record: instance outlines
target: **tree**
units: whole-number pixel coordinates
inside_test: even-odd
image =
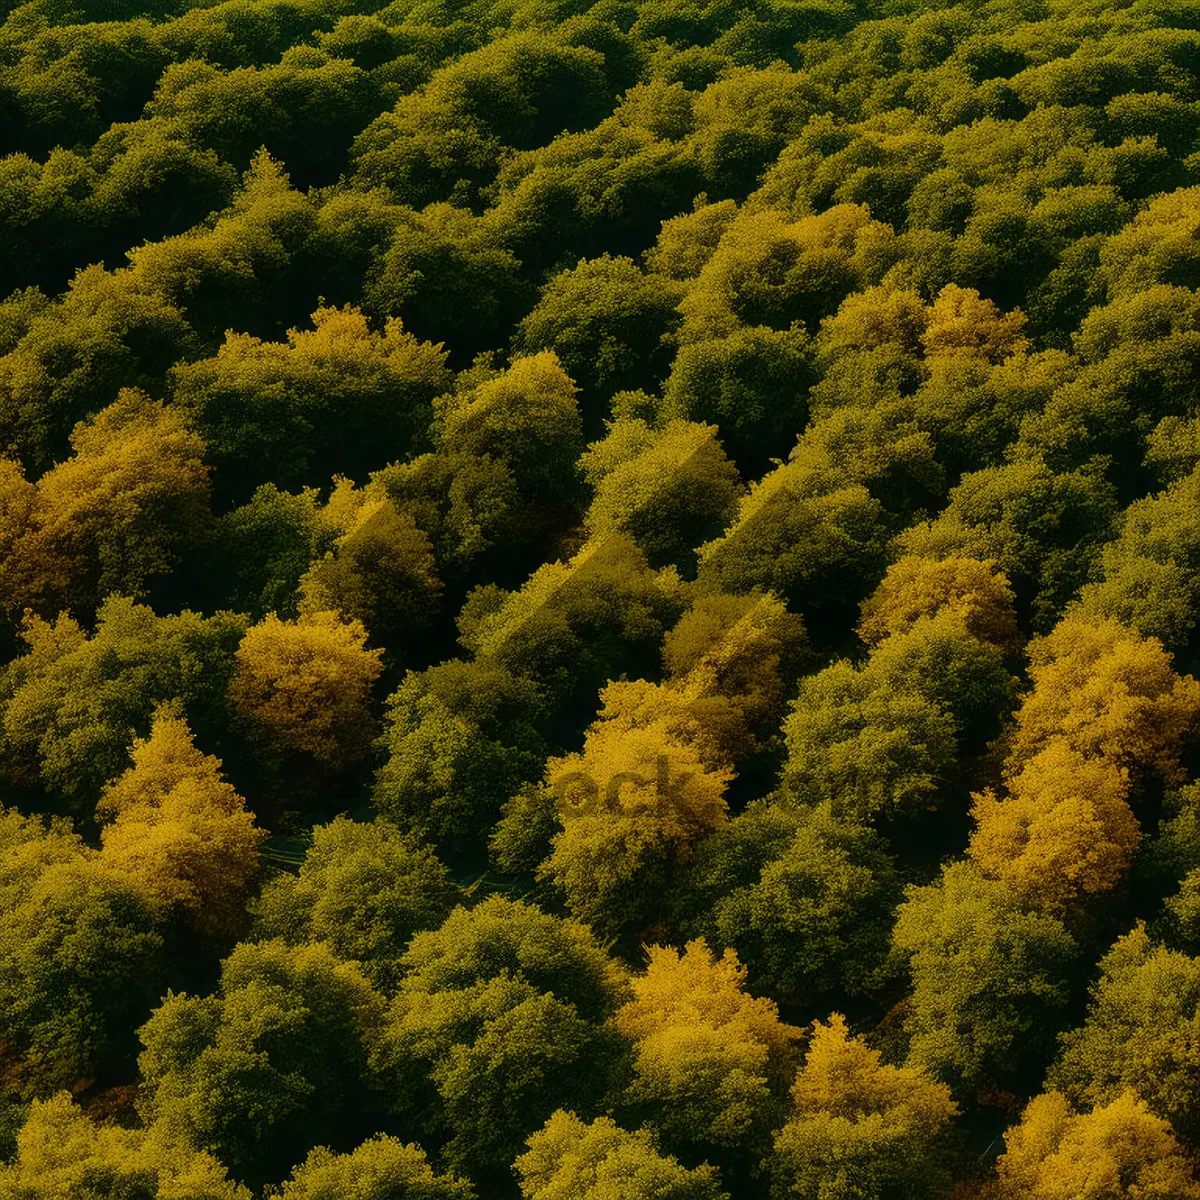
[[[336,1200],[353,1194],[361,1200],[474,1200],[475,1192],[469,1183],[452,1175],[436,1174],[419,1147],[385,1135],[379,1135],[366,1141],[349,1153],[335,1154],[325,1147],[315,1148],[279,1190],[280,1200]]]
[[[791,1005],[812,1003],[817,996],[862,992],[876,985],[886,961],[894,908],[900,897],[899,878],[881,837],[868,827],[834,817],[828,804],[806,807],[758,801],[699,844],[684,881],[683,902],[688,928],[700,933],[716,948],[732,947],[747,966],[750,988]]]
[[[107,821],[102,831],[102,863],[129,877],[140,894],[165,916],[178,911],[201,933],[222,935],[234,932],[243,921],[248,890],[259,866],[259,845],[263,837],[243,799],[221,775],[221,761],[196,749],[186,719],[162,708],[155,715],[148,739],[135,739],[131,752],[132,766],[102,792],[97,814]]]
[[[649,947],[646,973],[632,980],[633,998],[616,1013],[616,1028],[634,1043],[634,1074],[626,1095],[633,1112],[648,1118],[668,1146],[680,1149],[735,1150],[758,1159],[771,1129],[777,1124],[792,1067],[794,1030],[780,1022],[774,1002],[753,998],[744,991],[746,972],[733,949],[716,958],[701,938],[688,943],[682,954],[663,946]]]
[[[228,722],[226,692],[236,667],[235,653],[245,630],[244,618],[221,611],[207,618],[189,611],[158,618],[150,608],[114,597],[101,606],[90,638],[75,620],[64,615],[52,623],[35,618],[26,622],[22,636],[29,651],[8,664],[2,689],[5,768],[11,777],[31,778],[81,815],[91,815],[104,785],[127,768],[133,735],[147,736],[154,710],[161,703],[179,700],[192,727],[206,738],[216,738]]]
[[[955,863],[944,867],[939,881],[926,887],[910,887],[899,909],[893,935],[894,949],[909,965],[913,985],[904,1026],[909,1038],[909,1063],[946,1080],[963,1096],[1000,1087],[1037,1072],[1052,1052],[1054,1034],[1070,997],[1070,982],[1077,946],[1060,921],[1048,914],[1029,912],[1005,883],[986,879],[971,863]]]
[[[573,378],[578,380],[594,403],[626,388],[637,386],[665,372],[664,340],[679,320],[676,307],[681,289],[670,280],[643,273],[630,259],[605,255],[556,274],[544,289],[536,307],[522,320],[513,343],[525,352],[553,349]]]
[[[515,1163],[524,1200],[549,1200],[568,1195],[578,1200],[637,1200],[648,1195],[667,1200],[726,1200],[716,1170],[707,1164],[689,1170],[673,1158],[658,1153],[651,1130],[628,1132],[603,1115],[588,1124],[569,1111],[559,1110],[549,1117],[543,1128],[529,1138],[528,1149]]]
[[[699,548],[700,582],[708,589],[736,593],[759,589],[773,591],[807,616],[811,612],[824,612],[846,603],[882,570],[883,536],[881,507],[863,485],[845,477],[845,472],[817,467],[800,458],[774,468],[742,500],[737,517],[722,536]]]
[[[391,1082],[396,1107],[429,1133],[449,1138],[444,1149],[446,1162],[481,1179],[502,1179],[525,1137],[562,1104],[593,1108],[607,1089],[620,1057],[619,1039],[603,1024],[624,997],[624,976],[583,925],[544,914],[532,906],[493,896],[472,910],[457,908],[440,929],[417,934],[400,963],[405,974],[389,1014],[378,1061]]]
[[[47,1200],[52,1196],[67,1200],[104,1200],[124,1196],[161,1200],[185,1196],[192,1200],[250,1200],[250,1190],[229,1180],[224,1167],[211,1155],[170,1144],[156,1132],[128,1129],[114,1125],[94,1124],[64,1091],[44,1101],[35,1101],[17,1140],[17,1155],[11,1163],[0,1166],[0,1196],[7,1200]]]
[[[804,680],[784,726],[787,757],[782,776],[784,791],[805,803],[830,802],[835,816],[869,821],[874,815],[905,815],[935,808],[956,755],[955,721],[943,708],[918,691],[915,680],[872,677],[843,660]]]
[[[1194,1200],[1200,1193],[1189,1158],[1170,1130],[1169,1124],[1153,1114],[1134,1091],[1125,1091],[1111,1102],[1077,1114],[1062,1093],[1052,1091],[1036,1097],[1026,1108],[1019,1123],[1005,1134],[1006,1149],[997,1162],[998,1182],[986,1194],[1000,1200],[1128,1200]]]
[[[190,414],[208,445],[223,493],[240,496],[246,479],[266,479],[283,488],[306,484],[323,485],[334,474],[362,475],[400,457],[422,441],[432,414],[431,401],[450,385],[445,351],[406,332],[398,318],[387,319],[381,331],[370,330],[366,317],[355,308],[320,307],[312,315],[312,330],[289,329],[285,343],[229,332],[215,356],[177,365],[172,372],[175,402]]]
[[[364,754],[369,745],[374,726],[367,707],[371,688],[380,672],[381,651],[366,649],[367,632],[360,621],[344,622],[337,612],[312,612],[287,623],[271,614],[248,629],[237,649],[237,673],[230,685],[230,701],[267,745],[278,745],[336,769]]]
[[[204,540],[210,518],[208,468],[203,464],[204,443],[186,426],[179,412],[133,389],[123,389],[117,401],[76,427],[70,438],[74,456],[42,475],[32,492],[25,491],[20,514],[5,506],[14,523],[6,532],[5,558],[0,562],[0,604],[13,611],[28,606],[48,617],[66,606],[86,617],[112,592],[140,598],[152,578],[170,571],[184,551]]]
[[[29,830],[7,816],[3,832],[8,866],[0,934],[0,1012],[11,1088],[26,1097],[46,1096],[91,1080],[122,1057],[134,1028],[149,1009],[162,977],[162,938],[152,909],[125,876],[107,867],[79,842],[68,856],[57,846],[47,862],[29,862]]]
[[[1101,961],[1101,977],[1092,989],[1090,1010],[1083,1026],[1062,1036],[1060,1055],[1047,1080],[1076,1104],[1098,1106],[1113,1103],[1128,1089],[1134,1090],[1156,1114],[1170,1121],[1181,1136],[1190,1138],[1200,1125],[1200,1111],[1196,1097],[1200,1062],[1192,1032],[1200,1015],[1200,961],[1153,944],[1141,925],[1117,941]]]
[[[1180,746],[1193,731],[1200,709],[1200,684],[1189,675],[1181,676],[1172,671],[1171,659],[1157,639],[1143,638],[1114,619],[1072,614],[1059,623],[1051,633],[1029,645],[1031,690],[1024,698],[1016,716],[1017,727],[1010,759],[1013,769],[1021,767],[1052,739],[1062,738],[1084,757],[1103,757],[1138,774],[1155,774],[1169,780],[1181,777]]]
[[[696,841],[726,820],[725,787],[732,773],[706,763],[696,747],[675,734],[664,719],[631,728],[622,721],[600,721],[587,731],[583,752],[550,761],[544,783],[555,795],[561,830],[554,835],[552,852],[538,872],[564,889],[574,915],[609,933],[648,922],[662,912],[662,890],[676,865],[687,859]]]
[[[386,817],[444,846],[476,845],[497,817],[504,802],[520,785],[541,775],[546,751],[534,725],[544,706],[537,684],[490,662],[463,662],[452,660],[419,673],[409,672],[388,701],[382,745],[388,753],[376,776],[372,799]]]
[[[437,856],[415,836],[403,834],[384,820],[365,823],[339,817],[327,825],[314,827],[311,841],[298,875],[280,874],[265,886],[257,906],[257,929],[268,938],[281,938],[290,943],[325,942],[341,958],[356,961],[376,986],[389,988],[397,982],[397,963],[415,932],[440,925],[449,912],[458,892]]]
[[[772,1171],[774,1196],[836,1200],[868,1195],[915,1199],[949,1195],[952,1122],[959,1112],[946,1087],[915,1066],[890,1066],[861,1038],[850,1035],[844,1016],[834,1012],[827,1023],[815,1021],[806,1059],[791,1088],[793,1112],[775,1138]]]
[[[858,635],[868,646],[875,647],[888,635],[908,633],[921,617],[932,616],[944,609],[962,610],[967,632],[980,640],[990,642],[1009,652],[1018,648],[1021,642],[1013,608],[1013,593],[1004,574],[995,570],[995,563],[956,556],[939,559],[906,556],[891,565],[875,592],[862,603]]]
[[[698,717],[706,703],[724,702],[737,712],[748,736],[743,745],[724,747],[726,756],[734,760],[759,748],[766,739],[775,735],[786,697],[809,654],[804,621],[770,593],[731,595],[718,592],[698,595],[663,640],[662,660],[671,684],[701,699],[696,708]]]
[[[758,325],[739,328],[723,337],[714,337],[680,346],[663,389],[663,416],[718,425],[726,450],[744,470],[767,464],[770,454],[781,452],[807,421],[809,389],[815,377],[812,349],[804,329],[796,327],[780,330]]]
[[[970,857],[985,873],[1005,881],[1026,901],[1059,913],[1118,886],[1126,876],[1140,840],[1140,827],[1127,801],[1130,786],[1127,772],[1104,757],[1086,759],[1062,739],[1049,742],[1009,782],[1008,795],[999,799],[990,789],[975,796],[972,811],[977,826],[971,838]]]
[[[139,1061],[143,1082],[138,1101],[140,1114],[171,1143],[214,1154],[239,1178],[254,1186],[281,1179],[317,1144],[356,1144],[379,1118],[380,1103],[367,1058],[383,1016],[383,1001],[353,964],[338,961],[324,945],[289,947],[279,941],[239,944],[222,964],[220,985],[215,994],[203,998],[169,991],[140,1032],[143,1048]]]
[[[465,390],[446,394],[436,403],[438,443],[445,454],[497,459],[507,465],[523,495],[541,504],[561,504],[572,501],[577,490],[575,463],[582,449],[582,427],[576,395],[578,390],[552,349],[514,359],[508,369]]]
[[[1114,491],[1094,463],[1069,472],[1053,471],[1042,457],[1026,452],[999,466],[984,468],[967,474],[950,493],[950,502],[932,523],[912,525],[898,540],[902,553],[928,557],[962,556],[995,561],[1014,587],[1020,612],[1031,612],[1035,628],[1042,632],[1051,628],[1082,583],[1086,582],[1101,544],[1109,539],[1116,506]]]
[[[1192,641],[1200,609],[1200,599],[1195,590],[1195,573],[1200,564],[1200,544],[1196,539],[1196,522],[1200,517],[1200,471],[1194,471],[1160,494],[1134,501],[1126,510],[1120,535],[1104,549],[1101,559],[1102,578],[1085,586],[1080,593],[1081,608],[1090,615],[1112,617],[1146,636],[1159,638],[1170,652],[1195,654]]]
[[[399,654],[414,634],[426,627],[437,612],[442,583],[437,573],[432,544],[410,514],[397,511],[390,501],[355,497],[338,516],[343,531],[329,551],[310,566],[299,582],[299,611],[313,616],[335,610],[366,627],[374,643]]]
[[[653,567],[673,563],[685,568],[694,566],[696,545],[720,533],[733,516],[742,488],[735,466],[726,458],[717,439],[717,427],[675,420],[658,430],[639,419],[611,421],[606,438],[591,445],[579,464],[595,493],[587,516],[587,528],[594,536],[626,531],[634,537]]]
[[[460,640],[480,662],[492,662],[540,684],[552,698],[559,701],[587,683],[594,686],[625,671],[635,671],[656,649],[665,629],[675,621],[682,607],[681,580],[671,568],[652,572],[636,543],[625,533],[590,539],[569,561],[549,563],[537,569],[518,592],[508,593],[496,588],[478,589],[459,615]]]

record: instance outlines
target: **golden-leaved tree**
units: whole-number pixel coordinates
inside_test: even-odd
[[[235,931],[244,918],[248,890],[259,865],[258,849],[265,832],[257,827],[241,796],[222,776],[220,760],[197,749],[185,718],[167,707],[156,713],[149,737],[134,741],[131,767],[104,790],[97,811],[106,822],[102,832],[102,863],[128,876],[142,894],[163,914],[181,913],[199,932],[223,935]]]

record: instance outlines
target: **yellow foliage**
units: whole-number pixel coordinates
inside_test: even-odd
[[[939,560],[910,554],[893,563],[874,593],[862,604],[858,635],[869,646],[875,646],[888,635],[909,632],[921,617],[934,615],[944,609],[960,612],[970,635],[1012,651],[1021,644],[1013,607],[1014,599],[1007,577],[997,569],[993,560],[984,561],[953,555]]]
[[[1009,769],[1016,772],[1051,741],[1062,738],[1070,748],[1087,758],[1104,756],[1134,772],[1151,771],[1171,781],[1181,778],[1180,742],[1195,729],[1200,712],[1200,683],[1190,675],[1180,676],[1172,669],[1171,657],[1156,638],[1144,638],[1117,621],[1073,613],[1062,620],[1050,634],[1029,645],[1031,688],[1019,709]]]
[[[727,820],[724,790],[731,776],[727,769],[708,767],[695,747],[677,737],[669,719],[655,719],[643,726],[631,726],[622,721],[600,721],[587,730],[583,752],[549,761],[544,785],[555,795],[562,828],[553,839],[553,851],[540,870],[566,890],[573,912],[582,919],[614,925],[647,901],[641,889],[658,890],[645,873],[660,864],[687,856],[696,839]]]
[[[992,362],[998,362],[1014,353],[1025,349],[1029,342],[1021,335],[1025,325],[1025,315],[1018,309],[1002,316],[994,303],[981,297],[978,291],[951,283],[944,287],[930,309],[928,323],[921,339],[927,356],[960,355],[980,356]]]
[[[796,1119],[826,1114],[853,1122],[869,1121],[873,1117],[883,1117],[889,1126],[918,1130],[932,1130],[952,1120],[958,1113],[947,1086],[932,1079],[916,1067],[896,1067],[882,1062],[880,1052],[869,1047],[863,1038],[850,1036],[844,1016],[834,1012],[826,1024],[815,1020],[806,1060],[791,1089]]]
[[[1037,1096],[1027,1107],[1019,1124],[1006,1133],[1006,1153],[997,1161],[998,1183],[993,1194],[997,1200],[1200,1200],[1200,1185],[1195,1180],[1186,1151],[1176,1140],[1167,1122],[1155,1116],[1134,1092],[1128,1091],[1109,1104],[1079,1115],[1058,1091]]]
[[[365,752],[373,728],[367,705],[370,691],[381,670],[382,651],[366,649],[366,628],[357,620],[346,622],[334,610],[307,613],[294,621],[283,621],[272,614],[246,632],[237,651],[238,671],[230,687],[231,702],[264,736],[331,766],[340,767]]]
[[[1010,796],[1000,800],[990,789],[974,798],[973,813],[977,826],[970,843],[970,856],[986,873],[1005,880],[1023,897],[1059,910],[1084,896],[1109,891],[1123,880],[1141,839],[1139,825],[1126,800],[1130,785],[1127,772],[1106,758],[1085,758],[1059,738],[1035,755],[1010,782]]]
[[[731,948],[715,959],[702,938],[688,943],[683,953],[661,946],[649,947],[647,972],[631,982],[635,997],[617,1012],[616,1027],[634,1043],[636,1078],[631,1090],[634,1098],[663,1106],[657,1124],[683,1140],[736,1145],[750,1128],[767,1120],[772,1099],[783,1095],[791,1075],[795,1030],[781,1022],[774,1001],[753,998],[744,991],[746,971]]]
[[[30,606],[45,614],[66,606],[93,606],[111,591],[137,597],[151,577],[172,569],[180,546],[197,536],[208,517],[209,477],[202,440],[187,428],[180,412],[133,389],[124,389],[117,400],[88,421],[79,423],[71,437],[74,456],[51,469],[34,485],[26,482],[15,463],[0,462],[0,602],[8,609]]]
[[[258,865],[258,846],[265,833],[256,827],[242,797],[221,776],[219,760],[196,749],[186,720],[160,709],[148,738],[136,740],[132,750],[133,765],[103,792],[97,814],[112,821],[102,830],[102,863],[128,876],[146,898],[160,911],[183,909],[193,924],[204,933],[222,933],[234,930],[243,914],[247,890]]]

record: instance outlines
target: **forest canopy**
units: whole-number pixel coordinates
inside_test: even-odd
[[[1200,4],[1188,0],[0,0],[0,1200],[1200,1200]]]

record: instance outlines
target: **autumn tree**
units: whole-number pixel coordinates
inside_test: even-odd
[[[1026,1108],[1019,1123],[1005,1134],[1005,1151],[997,1161],[997,1184],[984,1194],[997,1200],[1111,1200],[1194,1200],[1200,1192],[1189,1157],[1166,1121],[1155,1115],[1134,1091],[1125,1091],[1106,1104],[1098,1105],[1087,1112],[1076,1112],[1061,1093],[1052,1091],[1036,1097]]]
[[[222,776],[220,760],[197,749],[185,718],[163,708],[154,717],[148,738],[135,740],[131,752],[132,766],[103,790],[97,812],[103,821],[101,862],[127,876],[164,916],[181,912],[188,923],[204,934],[229,934],[242,922],[248,889],[259,867],[258,849],[265,832],[257,828],[244,800]]]
[[[751,997],[744,990],[746,970],[731,949],[716,958],[702,938],[688,943],[682,953],[663,946],[649,947],[646,972],[632,980],[633,998],[616,1013],[616,1026],[634,1045],[634,1075],[626,1096],[634,1114],[648,1119],[669,1148],[737,1151],[755,1158],[760,1157],[771,1129],[778,1123],[793,1063],[793,1030],[780,1022],[775,1002]]]
[[[1013,607],[1013,594],[1004,575],[996,570],[993,563],[955,556],[939,559],[906,556],[892,564],[874,593],[863,602],[858,630],[860,638],[869,646],[875,646],[887,636],[909,632],[919,619],[949,609],[963,611],[967,631],[973,636],[1008,651],[1016,650],[1020,643]]]
[[[247,630],[237,649],[237,672],[230,685],[231,702],[265,744],[301,754],[326,767],[339,768],[365,753],[373,730],[368,706],[369,693],[380,671],[381,651],[366,649],[367,632],[359,620],[344,621],[336,611],[308,612],[295,621],[283,621],[271,614]]]
[[[805,1061],[791,1088],[792,1114],[775,1136],[772,1169],[775,1196],[818,1199],[875,1195],[921,1198],[950,1194],[953,1138],[952,1124],[959,1111],[947,1088],[917,1067],[888,1065],[862,1038],[851,1035],[844,1017],[834,1012],[826,1023],[815,1021]]]
[[[1003,880],[1030,903],[1060,912],[1118,886],[1127,874],[1140,840],[1140,827],[1127,801],[1130,786],[1127,772],[1106,758],[1086,758],[1061,739],[1048,742],[1008,783],[1008,794],[999,798],[991,789],[975,796],[972,811],[976,824],[970,843],[970,857],[985,873]]]
[[[0,1195],[6,1200],[42,1200],[51,1196],[67,1200],[99,1200],[103,1197],[134,1196],[155,1200],[184,1196],[198,1200],[250,1200],[250,1190],[228,1179],[225,1167],[213,1155],[172,1144],[156,1130],[127,1129],[115,1124],[94,1123],[65,1091],[43,1101],[35,1101],[17,1139],[17,1153],[12,1162],[0,1167]]]
[[[611,933],[661,912],[662,890],[676,864],[686,860],[698,838],[725,822],[727,809],[724,793],[730,771],[705,762],[695,745],[682,740],[661,720],[630,728],[622,721],[601,721],[588,730],[583,751],[550,761],[544,784],[554,794],[562,829],[554,836],[552,853],[539,872],[565,890],[573,914]]]
[[[635,1200],[648,1194],[667,1200],[726,1200],[717,1171],[706,1164],[689,1170],[675,1158],[659,1153],[650,1129],[630,1133],[603,1115],[587,1123],[571,1112],[560,1110],[551,1115],[543,1127],[529,1138],[528,1149],[514,1164],[525,1200],[550,1200],[564,1194],[583,1200]]]
[[[209,471],[203,460],[205,445],[186,425],[180,412],[134,389],[123,389],[117,401],[75,428],[70,440],[74,455],[44,474],[32,488],[23,488],[14,463],[4,468],[8,482],[0,487],[7,522],[0,573],[0,603],[10,610],[30,607],[48,617],[67,607],[86,617],[111,593],[141,598],[151,580],[172,570],[183,553],[204,540],[209,522]]]
[[[1063,738],[1068,746],[1086,757],[1101,756],[1136,773],[1154,774],[1169,780],[1180,778],[1179,755],[1183,741],[1192,734],[1200,708],[1200,684],[1189,675],[1180,676],[1172,669],[1171,658],[1155,638],[1143,638],[1114,619],[1072,614],[1029,647],[1031,688],[1017,712],[1011,762],[1019,768],[1052,739]]]

